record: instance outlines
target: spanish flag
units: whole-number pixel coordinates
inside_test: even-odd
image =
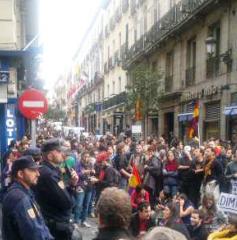
[[[193,117],[190,123],[190,126],[188,130],[188,136],[190,139],[197,135],[198,134],[198,130],[199,114],[199,104],[198,99],[196,102],[195,100],[194,106]]]
[[[132,188],[136,188],[136,186],[141,184],[141,178],[137,168],[134,163],[133,166],[132,174],[131,178],[129,180],[129,187]]]

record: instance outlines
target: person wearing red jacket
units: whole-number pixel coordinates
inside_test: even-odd
[[[150,197],[148,192],[144,189],[142,185],[138,185],[132,193],[131,196],[131,203],[133,212],[136,212],[139,204],[143,202],[148,202],[150,201]]]

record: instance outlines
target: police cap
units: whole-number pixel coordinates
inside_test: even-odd
[[[12,176],[16,176],[17,172],[21,170],[28,169],[26,168],[31,169],[38,169],[41,167],[36,163],[35,163],[32,157],[33,156],[26,155],[28,156],[23,156],[14,161],[12,166],[12,170],[11,172]]]
[[[41,155],[41,149],[37,147],[32,147],[28,148],[28,149],[24,151],[23,155],[25,156],[26,155],[30,155],[34,157],[35,156]]]
[[[45,142],[43,143],[45,144],[43,144],[41,149],[43,153],[45,153],[55,150],[62,151],[62,145],[59,139],[54,139],[56,138],[48,140]]]

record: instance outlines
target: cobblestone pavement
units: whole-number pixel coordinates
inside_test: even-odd
[[[90,228],[83,227],[79,227],[80,231],[81,231],[83,236],[83,240],[92,240],[96,235],[98,230],[97,225],[97,219],[93,218],[88,218],[87,221],[91,226]]]

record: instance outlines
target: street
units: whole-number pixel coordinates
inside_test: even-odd
[[[80,230],[81,230],[83,236],[83,240],[91,240],[96,236],[97,230],[97,225],[96,223],[97,219],[96,219],[89,218],[87,222],[92,226],[91,228],[87,228],[85,227],[81,228],[80,226]]]

